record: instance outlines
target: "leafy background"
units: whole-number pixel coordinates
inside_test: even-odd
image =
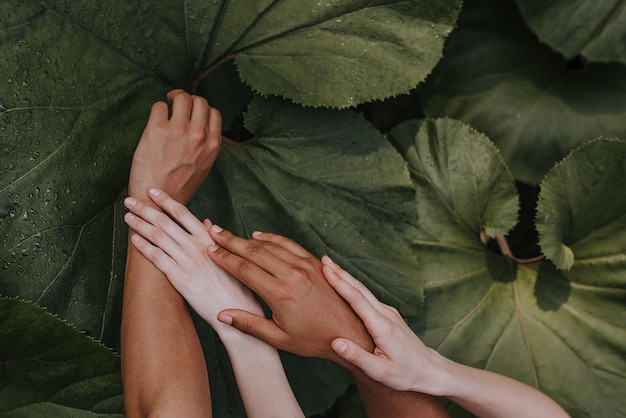
[[[398,306],[424,341],[457,361],[509,375],[545,391],[576,417],[624,416],[626,402],[619,390],[626,384],[626,100],[624,47],[625,3],[616,0],[599,6],[590,0],[545,2],[522,0],[369,1],[359,0],[301,2],[293,0],[142,2],[38,1],[1,2],[0,8],[0,138],[3,156],[0,165],[0,314],[0,415],[5,416],[112,416],[123,414],[117,357],[126,238],[122,215],[129,163],[152,104],[176,86],[203,95],[223,113],[225,142],[213,172],[190,206],[200,216],[207,216],[244,236],[256,228],[288,235],[318,255],[330,254],[388,303]],[[285,354],[283,359],[296,394],[308,416],[347,417],[362,416],[359,399],[346,373],[328,362]],[[207,326],[198,321],[214,393],[216,417],[245,416],[224,349]],[[453,417],[467,413],[449,403]]]

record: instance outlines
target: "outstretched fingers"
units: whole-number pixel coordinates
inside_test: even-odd
[[[154,246],[147,240],[142,237],[138,234],[131,234],[131,242],[144,257],[151,262],[164,274],[169,277],[175,273],[177,269],[177,264],[171,257],[158,247]]]
[[[250,251],[246,241],[236,236],[216,225],[214,225],[209,229],[211,236],[218,245],[210,245],[207,249],[208,256],[217,264],[232,275],[237,278],[252,290],[259,295],[270,294],[275,284],[273,276],[254,262],[237,254],[245,254]],[[270,254],[263,254],[267,257],[274,257]]]
[[[266,232],[255,231],[251,236],[255,239],[261,241],[269,242],[274,244],[278,247],[292,254],[296,255],[300,257],[313,257],[311,253],[291,239],[280,235]]]
[[[124,215],[124,219],[129,227],[173,258],[178,260],[187,258],[178,243],[185,238],[186,232],[177,225],[165,214],[151,207],[136,199],[130,197],[125,199],[124,204],[131,212]]]
[[[356,289],[374,306],[383,305],[363,283],[359,281],[333,261],[329,256],[323,256],[321,260],[323,265],[323,266],[327,267],[337,276],[342,280],[346,282]]]
[[[179,224],[185,228],[190,233],[195,235],[206,234],[209,229],[193,215],[185,206],[173,199],[165,192],[159,189],[154,188],[149,190],[149,196],[157,205],[163,209]]]
[[[245,283],[256,292],[263,295],[264,291],[256,289],[257,284],[248,282],[253,281],[257,282],[262,278],[266,283],[268,278],[283,278],[290,277],[293,272],[293,265],[302,261],[300,256],[294,254],[272,242],[253,239],[247,240],[236,236],[226,230],[214,225],[210,230],[210,235],[221,248],[212,253],[220,258],[212,258],[225,269]],[[270,287],[265,290],[271,290],[275,283],[270,280]],[[260,270],[267,274],[258,276]],[[231,257],[223,252],[230,253]]]

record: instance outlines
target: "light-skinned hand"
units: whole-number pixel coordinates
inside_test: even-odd
[[[211,224],[207,219],[203,224],[183,205],[175,201],[164,191],[150,188],[149,195],[152,200],[164,213],[132,197],[127,198],[124,203],[131,212],[125,215],[125,221],[135,232],[131,238],[132,244],[166,276],[175,288],[187,301],[200,316],[204,319],[217,331],[221,338],[227,338],[239,332],[217,320],[217,313],[226,308],[235,308],[244,309],[262,315],[263,311],[250,289],[220,267],[207,255],[206,248],[214,243],[208,233]]]
[[[347,301],[364,323],[376,346],[372,353],[348,338],[335,338],[331,345],[334,351],[344,359],[362,370],[373,379],[399,391],[412,391],[437,395],[436,383],[439,377],[436,372],[436,366],[442,362],[442,356],[434,350],[426,346],[407,325],[397,309],[381,302],[359,281],[332,261],[328,256],[322,258],[324,276],[328,282],[343,299]]]

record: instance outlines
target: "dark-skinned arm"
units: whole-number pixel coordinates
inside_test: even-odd
[[[126,263],[121,334],[122,348],[122,368],[126,413],[128,417],[186,416],[207,418],[211,416],[211,404],[208,378],[202,348],[188,309],[183,299],[162,273],[133,246],[129,244]],[[171,105],[171,118],[167,102],[158,102],[153,105],[148,122],[133,157],[128,188],[128,195],[153,206],[148,196],[149,187],[159,187],[184,204],[192,197],[206,177],[218,154],[221,138],[221,117],[218,111],[209,107],[205,99],[190,95],[181,90],[174,90],[167,95]]]

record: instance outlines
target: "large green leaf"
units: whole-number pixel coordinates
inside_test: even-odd
[[[34,416],[59,417],[122,417],[124,412],[119,358],[111,351],[45,311],[29,303],[14,299],[0,298],[0,395],[0,415],[8,417],[30,417]]]
[[[547,2],[539,0],[516,0],[525,21],[532,28],[542,41],[546,43],[569,59],[581,55],[590,60],[606,62],[619,61],[626,64],[626,3],[622,0],[599,1],[587,0],[579,0],[575,1],[565,0]]]
[[[561,56],[540,43],[525,25],[513,1],[507,0],[467,0],[459,20],[459,25],[450,38],[441,61],[420,92],[426,114],[430,116],[448,116],[460,119],[489,136],[498,147],[516,179],[537,185],[551,167],[571,150],[584,142],[601,136],[620,137],[626,135],[626,65],[591,63],[580,68],[579,62],[569,63]]]
[[[624,182],[626,175],[626,141],[597,140],[576,150],[552,169],[541,184],[541,191],[537,211],[537,228],[540,234],[540,243],[543,251],[560,269],[569,269],[575,264],[583,264],[593,268],[603,268],[603,274],[626,270],[626,188]]]
[[[617,221],[602,233],[590,234],[586,245],[615,256],[581,260],[566,273],[558,270],[548,261],[531,264],[516,264],[513,259],[493,253],[480,242],[480,231],[486,217],[503,224],[502,232],[515,221],[514,213],[506,209],[516,191],[495,150],[486,145],[485,138],[451,121],[428,121],[404,125],[391,133],[394,142],[401,144],[417,189],[418,227],[415,233],[415,252],[420,262],[419,272],[426,280],[424,314],[409,322],[425,342],[446,356],[462,363],[507,375],[538,388],[552,397],[576,417],[625,416],[626,402],[621,393],[626,381],[626,272],[623,254],[624,226]],[[604,147],[577,153],[577,160],[586,161],[584,179],[581,170],[573,181],[603,184],[598,189],[619,197],[609,215],[603,214],[601,198],[597,205],[578,199],[572,201],[570,210],[586,219],[598,217],[598,227],[624,213],[624,184],[616,179],[623,178],[623,143],[607,142]],[[452,416],[467,416],[457,406],[451,406]],[[485,207],[490,216],[476,216],[476,207]],[[472,174],[463,168],[472,166],[476,161],[478,169]],[[490,193],[488,185],[499,193]],[[612,249],[606,252],[605,241]]]

